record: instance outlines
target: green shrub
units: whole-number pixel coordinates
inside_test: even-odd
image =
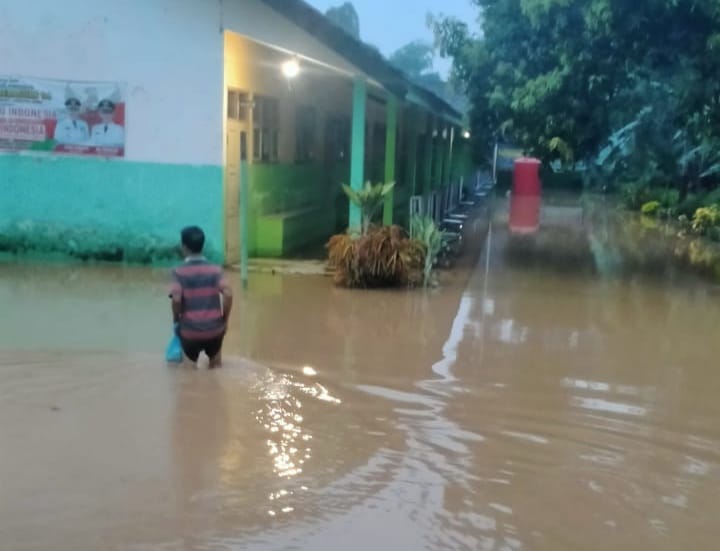
[[[124,262],[144,264],[163,264],[177,260],[178,256],[177,246],[170,240],[152,235],[139,236],[108,230],[102,230],[92,226],[68,226],[67,225],[25,220],[3,227],[0,233],[0,252],[31,256],[60,255],[78,259],[82,261]],[[215,254],[208,245],[208,255],[214,258]]]
[[[679,202],[679,191],[675,189],[662,189],[656,191],[652,193],[653,199],[659,202],[661,207],[668,209],[672,209],[678,206]]]
[[[419,284],[423,279],[423,270],[425,259],[425,251],[422,243],[409,237],[403,228],[395,226],[370,227],[367,233],[361,236],[354,236],[347,233],[332,236],[327,245],[329,266],[335,271],[334,280],[337,285],[354,288],[364,288],[410,286]]]
[[[720,186],[712,191],[703,196],[704,204],[720,204]]]
[[[712,205],[705,207],[701,207],[696,210],[693,217],[692,228],[694,232],[700,235],[705,235],[713,228],[720,226],[720,208],[716,205]]]
[[[674,214],[679,214],[678,207],[680,202],[678,190],[664,187],[652,187],[642,183],[622,184],[620,190],[621,201],[626,208],[633,210],[642,210],[643,206],[649,203],[658,203],[657,211],[666,210]],[[694,208],[691,212],[687,213],[690,217],[694,212]],[[661,212],[654,212],[653,215],[657,215]]]
[[[714,241],[720,241],[720,226],[714,226],[710,228],[709,229],[706,236]]]
[[[641,208],[644,203],[651,199],[650,196],[649,189],[646,185],[638,183],[634,183],[630,184],[625,184],[620,187],[621,200],[624,206],[633,210],[637,210]]]
[[[432,270],[442,249],[445,233],[440,230],[432,218],[423,216],[416,216],[411,217],[410,230],[411,238],[417,240],[423,244],[425,252],[425,258],[423,270],[423,283],[426,288],[431,280]]]
[[[661,208],[661,203],[655,199],[654,201],[650,201],[643,204],[641,208],[641,213],[645,216],[649,216],[654,217],[659,215]]]
[[[673,210],[677,216],[685,216],[689,219],[693,218],[696,211],[705,205],[705,198],[703,195],[695,194],[689,194],[684,201],[680,202]]]

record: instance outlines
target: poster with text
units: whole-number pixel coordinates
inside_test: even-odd
[[[111,157],[123,157],[125,152],[125,86],[119,83],[97,82],[65,81],[35,78],[0,76],[0,151],[41,151],[57,153]]]

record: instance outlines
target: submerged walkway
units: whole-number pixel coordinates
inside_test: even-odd
[[[300,260],[273,258],[255,258],[249,260],[249,272],[254,273],[266,273],[282,275],[330,275],[327,266],[327,262],[323,260]],[[232,266],[233,270],[240,271],[240,264]]]

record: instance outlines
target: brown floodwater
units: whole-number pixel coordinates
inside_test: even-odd
[[[333,288],[326,277],[253,274],[245,293],[233,274],[238,299],[226,345],[226,367],[215,371],[169,368],[162,359],[171,328],[163,270],[31,263],[0,263],[0,549],[13,551],[156,550],[540,550],[676,550],[717,548],[720,535],[720,337],[720,287],[653,258],[643,262],[644,245],[614,217],[588,216],[575,200],[544,204],[540,232],[533,236],[509,236],[506,205],[500,201],[489,225],[482,218],[469,229],[468,254],[432,291],[350,291]]]

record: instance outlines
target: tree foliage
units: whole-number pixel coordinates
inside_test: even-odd
[[[475,33],[465,22],[437,17],[432,23],[441,54],[453,57],[453,76],[464,85],[471,103],[471,126],[478,150],[487,147],[499,136],[516,142],[530,152],[550,160],[587,161],[608,146],[612,136],[622,128],[647,159],[654,159],[654,171],[686,181],[707,179],[709,149],[717,146],[720,126],[720,2],[712,0],[473,0],[481,12],[481,26]]]
[[[434,61],[435,47],[432,43],[421,40],[414,40],[396,50],[388,57],[388,61],[397,68],[404,72],[410,80],[436,94],[461,111],[466,111],[466,102],[464,96],[458,93],[453,84],[445,80],[433,67]],[[325,14],[332,22],[356,39],[360,40],[360,25],[359,16],[352,2],[347,1],[342,4],[328,9]],[[370,43],[366,45],[379,52],[378,48]]]
[[[465,111],[465,101],[462,95],[458,94],[451,82],[446,81],[434,67],[435,48],[431,43],[420,40],[415,40],[401,47],[389,56],[389,62],[405,73],[408,78],[417,84],[431,91],[461,111]]]
[[[329,8],[325,13],[326,17],[351,36],[359,40],[360,38],[360,27],[358,14],[352,2],[345,2],[338,6]]]
[[[432,71],[434,53],[432,44],[419,40],[408,43],[397,50],[389,56],[389,61],[398,68],[405,72],[409,77],[418,78]]]

